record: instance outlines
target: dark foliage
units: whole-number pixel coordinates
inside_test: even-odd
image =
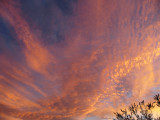
[[[160,120],[160,116],[159,118],[154,118],[153,115],[152,111],[155,106],[160,107],[160,95],[158,94],[154,96],[154,101],[149,103],[145,104],[144,99],[141,103],[140,101],[139,104],[135,104],[135,103],[130,105],[128,108],[128,110],[124,109],[126,110],[122,110],[121,108],[121,112],[118,112],[114,113],[116,117],[117,118],[113,120]]]

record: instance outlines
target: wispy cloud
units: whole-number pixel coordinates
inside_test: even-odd
[[[60,120],[75,119],[79,120],[96,116],[95,118],[101,118],[105,116],[112,116],[113,111],[126,106],[134,101],[140,100],[144,98],[148,100],[148,95],[152,95],[159,91],[159,67],[157,67],[159,63],[160,49],[159,35],[160,31],[159,15],[157,6],[157,1],[130,1],[124,0],[120,1],[92,0],[71,2],[62,1],[62,3],[56,0],[52,2],[50,1],[28,2],[14,1],[9,0],[0,2],[0,26],[3,26],[3,30],[0,31],[1,36],[0,39],[0,117],[4,119],[23,119],[28,120],[33,119]],[[31,6],[30,8],[26,6]]]

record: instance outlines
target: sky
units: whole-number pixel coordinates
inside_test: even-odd
[[[5,120],[103,120],[109,118],[113,118],[113,112],[117,111],[121,108],[125,108],[132,103],[143,100],[150,101],[154,95],[160,92],[160,4],[160,0],[0,0],[0,119]]]

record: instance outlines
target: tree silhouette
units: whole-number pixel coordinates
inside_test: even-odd
[[[160,120],[160,117],[156,118],[155,119],[152,112],[153,108],[158,107],[160,107],[160,95],[158,94],[154,96],[154,101],[149,103],[145,104],[144,99],[141,103],[140,101],[139,104],[135,104],[135,103],[130,105],[128,108],[128,110],[124,109],[126,110],[122,110],[121,108],[121,112],[116,112],[114,113],[116,117],[117,118],[113,120]]]

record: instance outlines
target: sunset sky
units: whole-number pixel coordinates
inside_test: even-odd
[[[0,0],[0,120],[105,120],[105,118],[113,118],[113,112],[117,111],[121,108],[125,108],[132,103],[143,100],[150,101],[155,94],[160,93],[160,0]]]

